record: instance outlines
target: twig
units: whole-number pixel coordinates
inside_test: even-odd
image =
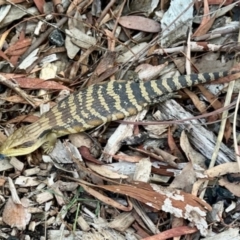
[[[234,147],[236,155],[236,159],[238,163],[239,168],[240,170],[240,161],[239,150],[237,142],[236,129],[236,125],[238,113],[239,108],[240,96],[240,91],[238,94],[238,97],[236,106],[234,114],[233,127],[233,133]]]
[[[102,12],[100,17],[98,19],[96,23],[98,24],[96,25],[100,24],[100,23],[107,13],[111,7],[116,1],[117,0],[111,0]]]
[[[217,139],[216,145],[213,153],[211,161],[209,165],[209,168],[212,168],[215,164],[218,154],[222,140],[223,137],[226,124],[226,122],[228,114],[228,110],[225,110],[222,115],[222,121],[220,127],[219,133]],[[234,88],[235,82],[235,80],[231,82],[230,81],[226,97],[226,100],[224,104],[224,107],[229,105]],[[202,191],[199,197],[202,198],[204,197],[207,186],[208,186],[209,180],[206,180],[203,185]],[[240,32],[239,30],[238,41],[239,42],[240,40]]]
[[[7,79],[2,75],[0,73],[0,83],[1,83],[10,88],[13,90],[23,98],[34,108],[38,107],[37,106],[36,104],[35,106],[34,100],[28,95],[20,88],[19,88],[18,84],[17,84],[13,82],[8,79]]]

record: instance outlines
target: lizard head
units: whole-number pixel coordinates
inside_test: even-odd
[[[2,155],[2,157],[11,156],[19,156],[28,154],[32,152],[42,145],[45,141],[44,142],[45,137],[38,137],[33,133],[34,134],[29,134],[29,132],[28,128],[30,125],[26,126],[24,126],[15,131],[12,135],[10,135],[7,139],[0,147],[0,155]]]

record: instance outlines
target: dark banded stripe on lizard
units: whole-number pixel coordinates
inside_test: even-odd
[[[125,117],[133,115],[137,113],[147,106],[155,103],[160,102],[172,97],[174,92],[180,89],[202,83],[208,82],[237,72],[239,71],[230,72],[227,71],[211,73],[195,74],[158,80],[153,80],[146,82],[136,82],[120,80],[107,82],[99,84],[93,85],[78,92],[70,95],[61,101],[49,111],[40,117],[40,119],[34,123],[20,128],[7,138],[0,148],[0,154],[7,156],[18,156],[28,154],[42,146],[46,152],[50,152],[53,148],[58,137],[87,130],[108,122],[121,119]]]

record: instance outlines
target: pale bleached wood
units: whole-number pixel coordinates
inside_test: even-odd
[[[191,145],[197,150],[204,156],[208,159],[211,159],[214,148],[216,141],[216,137],[213,133],[205,128],[200,120],[190,120],[192,121],[187,121],[183,124],[179,124],[179,128],[182,130],[186,130]],[[162,112],[162,120],[185,119],[195,117],[192,115],[183,108],[174,100],[170,100],[165,102],[158,105],[158,109]],[[235,161],[235,155],[232,149],[229,148],[224,144],[222,142],[217,159],[217,164]]]

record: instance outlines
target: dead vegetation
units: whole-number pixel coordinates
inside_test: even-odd
[[[239,86],[237,81],[230,81],[236,77],[223,79],[221,84],[199,86],[179,91],[180,98],[158,104],[122,121],[114,122],[85,133],[74,134],[59,139],[53,151],[47,155],[39,149],[29,156],[5,158],[0,161],[0,239],[47,239],[143,239],[147,240],[162,239],[211,239],[239,239],[239,171],[238,120]],[[213,72],[228,70],[238,63],[239,37],[239,1],[222,1],[214,0],[194,1],[190,0],[156,1],[115,1],[86,0],[66,1],[38,1],[0,0],[0,80],[1,124],[0,141],[4,142],[6,137],[21,126],[37,121],[39,117],[67,95],[81,88],[109,80],[145,81],[192,73]]]

